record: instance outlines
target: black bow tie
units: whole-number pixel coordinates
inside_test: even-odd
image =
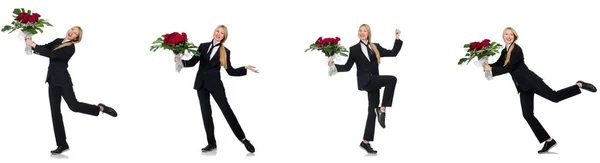
[[[369,47],[368,43],[369,44],[368,42],[366,43],[362,41],[360,41],[362,44],[368,47]]]

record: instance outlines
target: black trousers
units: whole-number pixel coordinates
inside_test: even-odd
[[[383,75],[385,76],[379,76],[371,78],[365,89],[368,93],[368,113],[363,140],[369,141],[373,141],[374,137],[376,117],[375,108],[379,107],[380,89],[385,86],[382,102],[382,106],[391,107],[392,105],[395,88],[397,81],[397,77],[391,76]]]
[[[49,98],[53,125],[55,138],[57,146],[65,145],[67,144],[65,130],[62,116],[61,111],[61,97],[64,99],[70,109],[74,112],[76,112],[95,116],[99,116],[99,106],[89,104],[80,102],[77,100],[72,86],[58,86],[49,84]]]
[[[520,98],[523,116],[529,125],[539,142],[541,143],[550,138],[549,134],[546,131],[534,115],[534,94],[537,94],[542,97],[556,103],[579,94],[582,92],[577,85],[571,86],[558,91],[555,91],[552,89],[542,81],[538,82],[540,83],[535,84],[533,88],[530,90],[520,92]]]
[[[219,107],[223,114],[230,127],[239,141],[245,138],[245,135],[240,125],[229,104],[226,97],[225,90],[223,86],[220,87],[214,90],[205,89],[203,88],[196,91],[198,95],[201,108],[202,116],[206,134],[207,138],[209,144],[216,144],[214,133],[214,125],[212,115],[212,111],[210,103],[210,95],[211,95]]]

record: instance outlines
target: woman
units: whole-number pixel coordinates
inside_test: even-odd
[[[514,42],[518,39],[518,35],[514,29],[510,27],[506,27],[503,32],[503,39],[507,46],[503,49],[499,58],[495,63],[489,65],[484,63],[484,72],[490,72],[491,70],[493,76],[501,75],[506,73],[510,73],[518,93],[520,93],[520,98],[523,116],[534,133],[540,143],[545,142],[543,148],[537,152],[540,153],[544,153],[556,145],[556,141],[552,138],[548,134],[534,115],[534,110],[533,106],[534,102],[534,94],[537,94],[553,102],[559,102],[568,98],[572,97],[581,93],[581,88],[592,92],[596,92],[596,89],[594,85],[582,81],[578,81],[573,85],[558,91],[555,91],[545,84],[542,78],[541,78],[528,68],[524,61],[524,56],[521,47]]]
[[[391,107],[393,99],[396,82],[397,81],[396,77],[389,75],[379,75],[378,67],[380,63],[380,57],[396,57],[402,46],[403,42],[399,38],[400,32],[397,28],[395,32],[396,39],[392,50],[385,49],[378,44],[371,42],[371,31],[369,25],[363,23],[359,28],[358,35],[360,42],[349,48],[349,56],[345,65],[341,65],[335,64],[335,68],[339,72],[346,72],[350,70],[355,62],[357,65],[357,74],[358,88],[359,90],[368,92],[368,115],[363,139],[360,146],[369,153],[378,153],[370,145],[369,141],[373,141],[375,128],[375,118],[378,117],[378,121],[382,128],[385,128],[385,111],[387,107]],[[379,106],[380,88],[385,87],[383,96],[382,105]],[[327,64],[330,66],[334,65],[334,61],[331,61]]]
[[[233,68],[230,61],[230,50],[226,48],[224,44],[228,36],[228,31],[225,25],[219,25],[214,32],[213,41],[200,44],[198,50],[202,54],[199,56],[194,56],[188,60],[182,60],[178,57],[175,57],[175,63],[182,63],[184,67],[194,67],[199,61],[200,65],[195,80],[194,88],[197,92],[199,98],[205,131],[207,135],[208,145],[201,149],[206,152],[217,148],[214,133],[214,126],[211,114],[212,114],[209,95],[211,95],[221,110],[224,116],[235,135],[245,146],[249,152],[254,153],[255,149],[254,147],[246,137],[242,129],[227,100],[224,87],[220,77],[220,71],[222,66],[230,76],[243,76],[247,74],[247,70],[258,73],[254,66],[250,65],[243,67]]]
[[[65,100],[68,106],[72,111],[90,115],[97,116],[102,112],[114,117],[117,117],[117,112],[112,108],[100,103],[97,105],[93,105],[81,102],[78,101],[74,93],[72,80],[67,69],[69,61],[75,52],[75,44],[80,42],[82,39],[82,30],[78,25],[68,30],[65,38],[58,38],[48,44],[42,45],[38,45],[30,39],[25,39],[26,44],[33,48],[34,53],[49,58],[49,65],[46,80],[49,86],[49,98],[55,138],[58,147],[50,152],[53,154],[60,154],[69,149],[66,139],[65,131],[60,107],[61,105],[61,96]]]

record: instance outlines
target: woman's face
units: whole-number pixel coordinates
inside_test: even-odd
[[[513,42],[515,38],[515,36],[513,30],[509,29],[508,29],[504,31],[503,37],[504,41],[506,44],[510,44],[513,43]]]
[[[216,29],[214,33],[214,37],[213,39],[217,42],[221,42],[223,40],[224,36],[224,29],[220,27]]]
[[[77,39],[77,38],[79,35],[81,31],[77,28],[75,27],[73,27],[68,30],[65,38],[69,40],[73,40]]]
[[[366,27],[365,26],[361,26],[359,29],[358,33],[358,37],[362,40],[367,40],[368,36],[368,32]]]

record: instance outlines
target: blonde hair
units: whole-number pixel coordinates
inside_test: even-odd
[[[365,27],[366,29],[368,34],[367,35],[367,40],[369,43],[369,45],[376,55],[376,58],[379,65],[380,62],[380,54],[376,46],[372,43],[371,38],[372,34],[371,36],[371,30],[369,25],[367,24],[361,24],[359,28],[360,30],[360,27]]]
[[[228,35],[228,30],[226,26],[224,25],[219,25],[215,30],[215,32],[218,28],[222,28],[223,30],[223,38],[220,42],[220,48],[219,46],[220,55],[219,53],[220,57],[219,59],[220,61],[220,65],[224,67],[222,68],[227,68],[227,55],[224,44],[227,39]]]
[[[82,34],[83,32],[80,26],[75,26],[73,27],[79,29],[79,33],[76,39],[72,40],[71,40],[68,42],[62,44],[54,49],[52,50],[57,50],[62,48],[65,47],[70,46],[76,43],[79,43],[82,39]]]
[[[505,59],[503,67],[504,66],[505,68],[510,60],[511,54],[515,46],[515,43],[518,38],[518,35],[515,30],[511,27],[506,27],[503,32],[503,37],[504,39],[504,34],[507,30],[511,30],[513,33],[514,39],[510,45],[510,47],[507,53],[506,59]]]

